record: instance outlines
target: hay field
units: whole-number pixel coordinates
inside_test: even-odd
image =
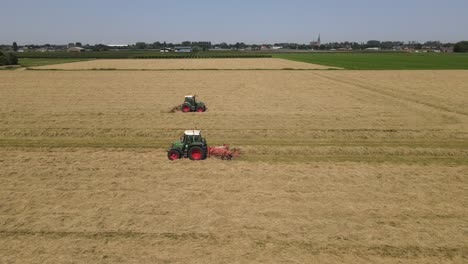
[[[281,150],[288,146],[313,147],[366,147],[369,151],[374,149],[406,147],[410,149],[431,147],[434,153],[466,148],[468,117],[463,106],[467,104],[466,87],[468,76],[467,71],[387,71],[383,72],[313,71],[169,71],[161,72],[115,71],[104,72],[84,71],[74,72],[25,71],[21,72],[2,72],[1,98],[5,98],[0,104],[0,142],[5,145],[30,144],[41,146],[95,146],[166,147],[168,142],[186,128],[202,128],[211,143],[218,144],[227,139],[234,144],[246,146],[279,146]],[[198,94],[208,105],[208,111],[202,115],[177,113],[167,113],[171,107],[181,103],[185,94]],[[366,78],[364,86],[358,78]],[[419,88],[421,96],[414,96]]]
[[[381,263],[400,262],[405,263],[466,262],[468,251],[465,232],[468,216],[466,205],[467,167],[457,166],[312,162],[314,163],[272,164],[257,162],[210,160],[198,163],[188,161],[168,162],[162,150],[108,149],[7,149],[0,149],[2,169],[1,173],[0,242],[2,262],[37,263],[101,262],[106,263],[295,263]]]
[[[71,262],[136,263],[429,263],[439,262],[465,263],[468,257],[468,245],[465,232],[468,225],[468,116],[466,112],[468,71],[218,71],[0,71],[0,205],[0,263],[67,263]],[[167,161],[164,149],[186,128],[202,128],[210,144],[230,143],[243,150],[243,157],[231,162],[211,159],[203,162]],[[169,109],[183,100],[183,95],[195,93],[209,106],[207,113],[168,113]]]
[[[188,69],[194,70],[195,69],[201,70],[208,69],[295,69],[321,69],[338,68],[301,62],[297,62],[284,59],[274,58],[241,58],[239,59],[103,59],[90,61],[76,62],[57,65],[50,65],[35,67],[35,69],[50,69],[73,70],[106,69],[123,69],[127,70],[131,69],[150,70]]]

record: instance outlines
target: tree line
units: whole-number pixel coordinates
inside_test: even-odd
[[[18,59],[16,55],[14,53],[10,52],[0,51],[0,66],[11,65],[17,65],[18,63]]]
[[[211,41],[184,41],[180,43],[162,42],[157,41],[152,43],[138,42],[134,44],[119,46],[100,44],[92,45],[79,42],[71,43],[64,45],[55,45],[49,44],[39,45],[31,44],[20,47],[15,41],[12,45],[0,45],[0,50],[19,51],[46,51],[65,50],[71,47],[80,47],[87,51],[133,50],[161,50],[166,49],[171,50],[178,46],[190,46],[194,52],[213,50],[275,50],[347,50],[364,50],[368,49],[389,50],[420,50],[424,49],[431,50],[452,50],[458,52],[467,52],[468,41],[463,41],[456,43],[443,43],[439,41],[429,41],[422,43],[414,41],[407,42],[395,41],[390,41],[369,40],[369,41],[360,43],[354,42],[333,42],[321,44],[317,43],[303,44],[298,43],[250,44],[239,42],[229,44],[225,42],[213,44]]]

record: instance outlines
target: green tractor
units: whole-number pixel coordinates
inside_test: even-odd
[[[192,160],[203,160],[207,158],[208,152],[208,146],[206,140],[201,136],[201,131],[197,130],[186,130],[183,136],[180,137],[180,140],[174,141],[171,145],[168,151],[168,160],[174,160],[182,158],[188,158]]]
[[[203,102],[199,101],[196,100],[197,95],[187,95],[189,96],[185,96],[185,98],[184,102],[181,106],[182,113],[183,112],[205,112],[207,108]]]

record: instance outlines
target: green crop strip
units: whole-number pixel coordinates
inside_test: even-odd
[[[314,53],[282,53],[274,54],[273,57],[296,61],[350,69],[361,70],[418,70],[441,69],[468,69],[468,54],[454,53],[368,53],[345,53],[318,52]]]

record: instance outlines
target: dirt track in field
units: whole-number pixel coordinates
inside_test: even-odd
[[[6,71],[0,73],[0,243],[0,262],[39,263],[97,262],[112,263],[289,263],[433,263],[438,262],[465,263],[468,257],[468,245],[466,241],[468,177],[468,97],[466,87],[468,71],[217,71]],[[217,160],[168,162],[164,150],[184,129],[201,128],[210,144],[230,143],[242,149],[243,157],[231,162]],[[210,109],[204,114],[168,113],[169,107],[181,103],[185,94],[198,94]]]
[[[37,69],[51,69],[74,70],[107,69],[161,70],[176,69],[235,69],[336,69],[336,68],[322,65],[298,62],[275,58],[242,58],[240,59],[125,59],[99,60],[76,62],[56,65],[52,65],[33,67]]]

